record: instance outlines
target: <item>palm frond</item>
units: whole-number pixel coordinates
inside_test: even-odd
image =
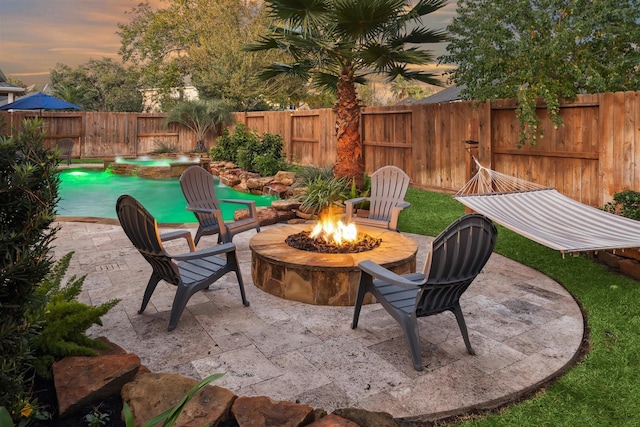
[[[414,19],[420,21],[422,17],[423,17],[436,11],[447,5],[448,0],[419,0],[416,4],[410,11],[406,13],[405,18],[409,20]]]
[[[265,0],[265,4],[271,17],[286,23],[292,28],[296,28],[305,34],[317,27],[325,25],[328,21],[328,13],[331,8],[330,1],[326,0]]]
[[[408,33],[392,39],[389,43],[393,46],[401,46],[406,43],[419,44],[428,44],[446,42],[448,39],[446,30],[436,30],[420,27],[413,29]]]
[[[336,24],[335,30],[338,35],[347,39],[364,40],[373,40],[387,27],[391,16],[395,17],[403,12],[406,1],[402,0],[370,0],[366,1],[350,0],[336,0],[334,3],[333,18]]]
[[[309,72],[310,68],[309,64],[297,63],[292,65],[281,63],[274,63],[264,68],[256,77],[260,80],[268,80],[280,76],[292,76],[303,79],[307,79],[309,76]]]
[[[437,86],[442,86],[443,82],[438,78],[434,74],[425,72],[412,70],[408,70],[406,66],[402,65],[398,65],[398,66],[390,68],[387,72],[387,81],[390,82],[394,80],[399,76],[407,80],[413,80]]]
[[[242,47],[242,50],[248,52],[256,52],[268,50],[273,49],[279,49],[280,45],[276,39],[272,37],[261,36],[256,43],[247,44]]]

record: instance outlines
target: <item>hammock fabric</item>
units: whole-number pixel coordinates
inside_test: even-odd
[[[640,247],[640,222],[603,211],[576,201],[561,194],[555,189],[542,186],[491,170],[478,164],[478,173],[453,197],[471,209],[483,214],[495,222],[538,243],[559,251],[563,254],[568,253]]]

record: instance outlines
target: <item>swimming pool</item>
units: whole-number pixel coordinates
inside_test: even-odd
[[[75,169],[70,169],[59,172],[60,180],[59,194],[61,199],[57,206],[57,216],[77,216],[116,219],[115,205],[119,195],[128,194],[138,199],[159,223],[191,223],[196,222],[195,216],[185,209],[187,203],[182,193],[178,179],[151,179],[111,174],[103,171]],[[270,206],[275,197],[253,195],[236,191],[220,183],[216,180],[216,194],[218,198],[241,199],[255,200],[257,206]],[[222,204],[224,220],[233,220],[233,215],[237,206]]]

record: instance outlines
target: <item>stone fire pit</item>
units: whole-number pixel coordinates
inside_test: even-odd
[[[371,260],[399,274],[415,271],[417,244],[411,239],[398,232],[358,225],[358,230],[376,238],[382,238],[380,246],[372,250],[353,254],[339,254],[317,253],[296,249],[288,245],[285,240],[289,235],[311,230],[312,224],[300,224],[273,228],[256,234],[251,240],[249,245],[252,253],[252,276],[255,286],[271,294],[282,298],[311,304],[347,306],[355,304],[360,272],[358,262],[365,260]],[[365,303],[372,303],[372,298],[369,293],[365,299]]]

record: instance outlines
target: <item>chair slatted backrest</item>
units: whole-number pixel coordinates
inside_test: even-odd
[[[116,205],[117,215],[121,225],[125,233],[136,248],[152,267],[156,275],[171,284],[178,285],[179,281],[179,274],[177,266],[166,254],[160,238],[155,218],[134,198],[128,195],[121,195],[117,201]]]
[[[189,205],[210,209],[220,209],[220,203],[215,194],[215,187],[213,177],[210,173],[200,166],[191,166],[183,172],[180,178],[180,182],[183,193]],[[214,215],[199,212],[194,212],[201,226],[207,227],[218,224]]]
[[[478,214],[468,214],[458,219],[443,231],[432,243],[432,248],[428,261],[428,277],[417,297],[416,304],[416,313],[418,317],[438,313],[449,309],[457,303],[460,297],[485,266],[494,248],[497,237],[497,230],[494,224],[485,216]]]
[[[378,220],[389,220],[393,208],[398,204],[403,202],[410,182],[410,177],[401,169],[395,166],[385,166],[375,171],[371,176],[370,212],[368,218]]]

